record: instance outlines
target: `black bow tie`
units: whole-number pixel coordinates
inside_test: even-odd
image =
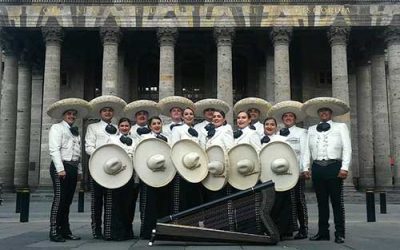
[[[331,127],[329,123],[325,122],[321,122],[323,123],[318,124],[316,129],[317,129],[318,132],[328,131],[330,128]]]
[[[149,128],[145,127],[138,127],[136,131],[138,135],[141,135],[150,133],[151,131]]]
[[[166,142],[168,142],[168,139],[164,136],[160,134],[157,134],[156,137],[157,138],[162,140]]]
[[[283,136],[288,136],[290,134],[290,130],[287,128],[284,128],[280,129],[280,135]]]
[[[171,132],[173,128],[177,126],[181,126],[184,124],[181,123],[177,123],[179,124],[171,124],[170,127]]]
[[[243,131],[239,129],[235,131],[234,130],[233,135],[234,139],[236,139],[240,137],[243,133]]]
[[[78,136],[79,136],[79,128],[76,126],[71,127],[69,128],[71,133],[73,134],[71,135]]]
[[[120,138],[120,141],[125,144],[129,146],[131,146],[133,142],[131,138],[130,137],[126,135],[122,135]]]
[[[109,124],[105,127],[106,132],[110,134],[116,134],[117,130],[113,125]]]
[[[249,125],[249,128],[253,130],[256,130],[256,127],[253,125]]]
[[[215,126],[214,128],[210,128],[207,132],[207,138],[209,139],[213,137],[215,135],[216,131]]]
[[[188,132],[191,136],[196,137],[198,137],[198,132],[194,129],[190,127],[189,126]]]
[[[206,131],[209,131],[211,129],[215,129],[215,125],[213,123],[209,123],[204,127]]]
[[[270,140],[269,136],[265,135],[261,140],[261,144],[267,143],[271,141]]]

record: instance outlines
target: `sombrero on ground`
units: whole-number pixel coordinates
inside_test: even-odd
[[[161,140],[154,138],[149,138],[141,141],[137,146],[135,150],[134,165],[135,170],[141,180],[148,185],[155,188],[164,186],[171,182],[176,174],[176,170],[173,164],[170,156],[171,152],[170,146],[165,142]]]
[[[331,97],[318,97],[309,100],[305,102],[302,108],[303,111],[308,115],[314,117],[319,117],[318,112],[319,109],[324,108],[328,108],[332,110],[332,115],[334,116],[338,116],[346,114],[350,109],[348,105],[343,101],[339,99]]]
[[[259,110],[260,112],[260,119],[261,121],[265,119],[267,117],[269,109],[270,109],[272,105],[270,103],[263,99],[255,97],[249,97],[241,100],[237,102],[234,106],[234,113],[237,114],[242,111],[246,112],[250,109],[254,108]]]
[[[238,144],[231,148],[228,153],[229,162],[230,166],[228,174],[228,181],[230,185],[237,189],[242,190],[255,186],[259,178],[260,172],[260,163],[257,152],[250,144]]]
[[[259,155],[261,164],[261,170],[260,181],[265,182],[271,180],[275,183],[275,191],[285,191],[290,189],[294,187],[297,183],[299,176],[299,169],[297,160],[296,155],[290,145],[284,142],[278,141],[273,142],[269,143],[261,150]]]
[[[123,110],[127,104],[124,100],[116,96],[110,95],[104,95],[95,98],[90,101],[89,103],[91,107],[91,115],[94,117],[99,117],[100,110],[107,107],[112,108],[114,112],[114,116],[119,116],[121,115]]]
[[[279,121],[281,121],[283,115],[286,113],[290,112],[295,114],[296,118],[296,122],[300,122],[304,120],[306,118],[306,114],[304,113],[302,109],[303,105],[301,102],[289,100],[288,101],[284,101],[277,103],[271,107],[271,108],[268,113],[268,116],[272,116],[273,117]]]
[[[170,114],[170,110],[173,108],[177,107],[182,109],[182,110],[188,107],[192,109],[193,110],[195,110],[194,104],[190,99],[180,96],[170,96],[162,99],[158,103],[161,110],[161,113],[166,116],[169,116]]]
[[[73,110],[78,111],[76,115],[78,119],[84,118],[89,114],[90,110],[90,106],[88,102],[82,99],[78,98],[67,98],[58,101],[54,103],[48,108],[47,113],[49,116],[55,119],[62,119],[65,112],[69,110]]]
[[[149,117],[156,116],[160,115],[160,109],[157,103],[153,101],[149,100],[136,100],[126,105],[124,109],[124,113],[126,117],[130,118],[134,117],[137,112],[141,111],[145,111],[147,112]]]
[[[106,144],[97,148],[93,153],[90,158],[89,165],[89,170],[92,177],[98,184],[104,187],[111,189],[115,189],[121,187],[127,183],[131,178],[133,174],[133,164],[132,160],[123,148],[115,144]]]
[[[209,160],[208,165],[208,170],[209,172],[206,178],[201,183],[209,190],[213,191],[217,191],[221,189],[225,186],[227,182],[228,166],[227,157],[224,152],[221,146],[214,145],[206,149],[206,152]]]
[[[204,110],[212,108],[212,109],[216,110],[220,110],[224,112],[226,114],[229,110],[229,104],[222,100],[211,98],[207,98],[209,99],[203,99],[199,101],[198,101],[193,105],[195,105],[196,113],[195,112],[196,117],[203,117],[203,114]]]

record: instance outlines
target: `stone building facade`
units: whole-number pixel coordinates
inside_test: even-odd
[[[209,97],[219,98],[233,105],[236,100],[249,96],[261,97],[273,103],[291,99],[303,102],[317,96],[333,96],[348,102],[351,107],[350,114],[337,118],[351,127],[353,150],[352,176],[346,183],[349,187],[385,189],[400,187],[400,61],[400,5],[398,1],[368,0],[337,1],[327,0],[188,0],[60,0],[55,4],[47,0],[4,0],[0,6],[1,52],[0,87],[0,181],[6,189],[46,187],[50,185],[48,146],[48,130],[53,121],[44,113],[50,104],[62,98],[77,97],[89,100],[101,94],[115,94],[128,102],[138,99],[157,99],[172,95],[183,95],[195,101]],[[316,121],[310,119],[304,123],[305,128]],[[79,121],[83,128],[89,121]]]

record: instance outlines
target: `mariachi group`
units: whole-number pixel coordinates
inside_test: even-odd
[[[53,183],[54,193],[50,221],[50,240],[57,242],[81,239],[71,232],[68,217],[77,182],[81,177],[82,170],[80,161],[82,144],[90,157],[89,162],[91,193],[91,225],[93,238],[118,241],[132,239],[134,235],[132,227],[138,196],[141,222],[140,238],[149,239],[158,219],[186,210],[225,196],[230,193],[251,188],[258,183],[272,180],[275,184],[275,196],[270,215],[278,230],[281,239],[303,239],[308,237],[308,219],[304,191],[306,179],[312,178],[318,204],[318,232],[310,240],[330,240],[329,225],[329,198],[333,206],[335,227],[335,243],[343,243],[345,235],[343,195],[343,181],[347,176],[351,158],[351,146],[349,132],[346,124],[331,121],[333,117],[345,115],[349,110],[348,105],[339,99],[328,97],[318,97],[302,103],[295,101],[285,101],[272,105],[263,99],[251,97],[240,100],[233,107],[235,125],[228,124],[226,118],[231,107],[220,99],[204,99],[195,103],[184,97],[172,96],[161,99],[158,103],[148,100],[139,100],[128,103],[116,96],[104,95],[87,102],[78,98],[69,98],[58,101],[49,107],[47,114],[51,117],[62,121],[51,126],[49,133],[49,149],[51,158],[50,173]],[[78,129],[74,124],[76,120],[89,117],[100,121],[87,125],[83,144]],[[308,116],[318,118],[319,122],[307,130],[296,126]]]

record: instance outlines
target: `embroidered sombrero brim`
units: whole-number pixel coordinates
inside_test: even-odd
[[[234,113],[237,114],[242,111],[246,112],[250,109],[254,108],[259,110],[260,112],[260,121],[262,121],[267,117],[269,109],[270,109],[272,105],[270,103],[263,99],[255,97],[249,97],[241,100],[237,102],[234,106]]]
[[[348,105],[343,101],[339,99],[331,97],[319,97],[308,100],[304,104],[302,110],[308,115],[312,117],[319,117],[318,110],[322,108],[327,108],[331,109],[333,113],[331,114],[334,116],[339,116],[347,113],[350,109]]]
[[[136,113],[140,111],[144,111],[148,112],[148,117],[157,116],[160,114],[160,109],[157,103],[153,101],[149,100],[138,100],[130,103],[125,106],[124,111],[125,116],[131,119],[132,118],[134,117]]]
[[[49,116],[55,119],[62,119],[65,112],[69,110],[73,110],[77,111],[77,118],[79,119],[84,118],[89,114],[90,110],[90,106],[88,102],[82,99],[78,98],[67,98],[58,101],[54,103],[48,108],[47,113]]]
[[[283,101],[276,104],[272,106],[268,113],[268,116],[272,116],[273,117],[279,121],[281,121],[283,115],[286,113],[290,112],[295,114],[296,118],[296,122],[300,122],[304,120],[306,118],[306,114],[303,112],[302,108],[303,104],[301,102],[289,100],[290,101]]]
[[[212,109],[219,110],[223,111],[226,115],[227,114],[230,108],[229,109],[229,104],[222,100],[210,98],[206,99],[204,99],[199,101],[195,103],[196,113],[196,117],[203,117],[203,114],[204,110],[212,108]]]
[[[116,96],[110,95],[104,95],[95,98],[89,102],[89,103],[91,107],[91,115],[94,117],[99,117],[101,108],[102,109],[108,107],[108,108],[112,108],[114,112],[114,116],[118,116],[122,115],[122,112],[126,105],[127,105],[125,101],[122,99]]]
[[[169,116],[170,114],[170,110],[173,108],[177,107],[182,109],[183,110],[188,107],[192,109],[193,110],[195,110],[194,104],[190,99],[180,96],[170,96],[162,99],[158,103],[161,110],[161,113],[166,116]]]

